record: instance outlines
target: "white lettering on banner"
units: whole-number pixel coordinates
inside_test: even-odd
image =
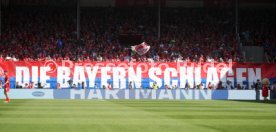
[[[150,90],[149,89],[144,91],[146,94],[149,91],[150,96],[153,92],[154,96],[153,97],[149,96],[147,98],[139,97],[135,97],[135,99],[141,98],[142,99],[154,99],[156,93],[158,98],[159,99],[176,99],[187,100],[191,99],[198,100],[198,99],[203,100],[211,99],[214,100],[218,99],[233,100],[254,100],[256,99],[255,95],[256,91],[254,90],[179,90],[181,89],[173,90]],[[106,91],[108,90],[90,89],[92,90],[85,89],[87,90],[65,89],[61,91],[59,90],[40,89],[42,90],[19,89],[11,89],[12,94],[10,96],[15,99],[114,99],[109,95],[111,94],[105,94],[105,92],[111,92],[112,90]],[[136,93],[141,93],[141,90],[127,90],[123,89],[115,93],[116,94],[117,94],[119,99],[128,99],[134,99],[134,94],[130,94],[131,93],[135,92],[135,95],[140,95]],[[64,94],[58,94],[56,93],[61,93],[59,92],[64,92]],[[44,95],[46,96],[41,96],[42,93],[46,94]],[[0,89],[0,92],[3,92],[3,89]],[[129,97],[131,98],[128,98],[128,94],[132,95]],[[259,99],[264,100],[262,97]],[[0,94],[0,97],[3,97],[5,95],[1,96]],[[172,97],[171,95],[172,92]]]
[[[84,71],[84,67],[82,66],[75,66],[74,71],[73,80],[73,84],[76,84],[78,86],[77,84],[81,84],[83,81],[85,86],[86,86],[86,81]]]
[[[186,83],[188,82],[188,84],[192,87],[194,86],[194,82],[193,71],[193,67],[180,67],[180,88],[185,88]]]
[[[57,81],[60,85],[61,88],[64,88],[69,87],[68,81],[70,80],[70,68],[68,67],[58,67],[57,72]]]
[[[88,76],[89,82],[89,87],[90,87],[94,88],[95,86],[95,82],[96,76],[99,68],[100,67],[96,66],[92,68],[94,70],[91,70],[91,67],[86,67],[86,71]]]
[[[150,99],[157,99],[157,90],[151,90],[151,96],[152,98]]]
[[[141,82],[142,76],[142,69],[139,67],[136,68],[136,74],[135,72],[133,68],[134,67],[129,67],[128,70],[128,82],[132,81],[130,82],[132,82],[132,87],[135,88],[139,88],[141,87],[141,83],[143,82]]]
[[[124,98],[125,99],[129,99],[130,98],[129,91],[128,89],[123,90],[125,91]]]
[[[198,100],[201,99],[211,99],[211,94],[212,96],[211,92],[213,91],[209,90],[194,90],[194,99]]]
[[[16,69],[16,81],[17,81],[19,85],[23,86],[26,84],[24,83],[29,83],[30,76],[29,69],[28,67],[21,67],[17,66]]]
[[[155,81],[159,87],[166,85],[175,85],[181,88],[185,88],[186,83],[189,83],[190,87],[194,87],[194,84],[199,85],[200,83],[204,83],[205,87],[210,82],[215,85],[221,80],[224,86],[227,81],[231,81],[233,86],[237,83],[244,87],[251,86],[258,79],[262,80],[262,73],[261,68],[238,68],[234,69],[230,68],[222,68],[218,72],[218,69],[214,67],[207,68],[206,81],[207,82],[202,82],[202,74],[201,67],[180,67],[179,72],[174,68],[165,68],[163,69],[156,67],[149,68],[147,72],[142,74],[142,68],[138,66],[135,70],[133,67],[122,68],[124,67],[102,67],[96,66],[92,67],[76,66],[72,69],[68,67],[57,67],[56,82],[52,79],[50,83],[50,74],[48,73],[52,68],[45,66],[47,67],[31,66],[30,68],[22,66],[15,66],[15,78],[19,85],[23,85],[27,84],[31,81],[35,83],[40,82],[48,88],[50,87],[50,84],[60,83],[61,88],[68,87],[68,81],[72,75],[74,84],[85,82],[84,83],[86,87],[89,81],[89,88],[94,88],[96,83],[96,79],[97,75],[100,75],[98,86],[102,87],[103,85],[108,86],[108,82],[112,83],[113,88],[118,88],[123,89],[128,88],[130,81],[133,88],[141,88],[141,86],[147,87],[147,86],[151,87]],[[144,78],[146,82],[141,82]],[[147,76],[149,78],[147,82],[146,80]],[[145,75],[143,79],[142,75]],[[246,85],[245,82],[249,82]],[[236,72],[234,75],[234,71]]]
[[[180,100],[181,98],[180,92],[181,90],[180,89],[176,89],[175,92],[175,98],[176,100]]]
[[[201,67],[196,67],[195,70],[195,84],[198,85],[201,83]]]
[[[222,68],[222,70],[220,72],[220,80],[221,80],[223,84],[227,83],[227,81],[230,81],[232,84],[233,86],[234,82],[234,78],[233,75],[234,77],[233,69],[231,68]]]
[[[195,96],[192,98],[198,100],[199,98],[199,92],[201,91],[196,90],[192,91],[195,93],[193,95]]]
[[[218,76],[217,69],[213,67],[209,67],[211,68],[208,68],[207,74],[206,85],[207,86],[209,82],[210,82],[215,85],[219,82],[219,77]]]
[[[234,77],[234,71],[231,67],[228,71],[228,75],[227,73],[228,77],[227,76],[226,81],[230,81],[234,87],[234,80],[235,82]]]
[[[139,90],[135,90],[135,99],[156,99],[157,98],[156,95],[156,90],[146,89],[145,90],[141,89]]]
[[[178,86],[178,80],[177,80],[172,80],[172,76],[173,77],[176,77],[177,79],[177,72],[175,68],[166,68],[164,72],[164,81],[165,85],[176,86]],[[172,82],[171,84],[171,79],[172,81]]]
[[[250,88],[253,84],[254,81],[255,83],[258,79],[261,80],[261,69],[260,68],[256,68],[256,72],[255,73],[254,68],[248,68],[248,78],[249,86]]]
[[[101,67],[101,83],[102,87],[104,84],[107,88],[108,82],[107,83],[108,79],[111,79],[111,76],[109,75],[108,74],[109,71],[110,73],[111,69],[110,67]]]
[[[135,93],[134,98],[136,99],[140,99],[140,91],[139,89],[137,93],[137,90],[135,90]]]
[[[126,81],[125,77],[126,73],[125,74],[125,69],[121,67],[113,67],[113,88],[117,88],[124,89],[126,88]]]
[[[172,91],[170,90],[160,90],[160,93],[158,99],[170,99],[170,100],[174,99],[172,93]]]
[[[101,91],[102,90],[96,89],[92,90],[90,90],[88,95],[87,99],[103,99],[103,97]]]
[[[181,100],[181,95],[186,99],[211,99],[212,93],[212,91],[210,90],[181,90],[179,89],[175,91],[175,99],[179,100],[180,98]]]
[[[203,99],[212,99],[212,91],[210,90],[200,90],[201,95]]]
[[[162,81],[157,75],[161,75],[162,73],[161,69],[159,68],[150,68],[148,72],[149,76],[149,77],[152,81],[150,82],[150,86],[151,88],[153,84],[155,81],[160,88],[162,85]],[[156,73],[156,76],[155,74]]]
[[[136,99],[140,99],[140,94],[142,98],[149,98],[151,94],[151,91],[153,90],[145,90],[141,89],[140,91],[139,89],[137,93],[136,91],[135,98]]]
[[[46,82],[48,81],[47,80],[51,79],[49,78],[51,77],[47,75],[47,72],[51,70],[51,68],[49,67],[40,67],[40,81],[42,84],[42,86],[43,84],[45,88],[50,88],[50,84]]]
[[[180,97],[181,96],[181,92],[182,94],[183,95],[185,99],[193,99],[193,91],[191,90],[177,90],[176,92],[179,97]],[[178,94],[178,92],[179,92],[179,93]],[[180,99],[181,98],[179,98],[179,99]]]
[[[76,99],[77,94],[80,98],[81,99],[85,99],[85,90],[70,90],[70,99]]]
[[[118,95],[117,95],[119,91],[120,90],[105,90],[105,99],[119,99]]]
[[[246,68],[237,68],[236,71],[237,80],[237,84],[241,84],[239,85],[244,87],[243,82],[247,81],[246,80],[246,77],[242,76],[244,75],[242,74],[246,72]]]
[[[227,74],[229,70],[229,68],[222,68],[220,72],[220,81],[222,81],[222,83],[226,83],[227,81]]]
[[[31,74],[32,78],[32,82],[35,84],[39,83],[38,82],[38,66],[32,66],[32,76]]]

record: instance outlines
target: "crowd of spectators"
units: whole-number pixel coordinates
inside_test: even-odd
[[[276,37],[275,39],[276,31],[274,30],[276,27],[276,23],[274,22],[276,19],[275,14],[274,16],[275,9],[265,9],[261,10],[251,9],[244,9],[240,11],[241,18],[240,16],[239,20],[240,19],[239,25],[240,23],[240,35],[242,44],[246,46],[263,46],[266,58],[265,58],[267,62],[271,62],[275,63],[276,61]]]
[[[80,31],[80,40],[75,39],[77,35],[76,28],[77,19],[75,9],[60,7],[10,7],[3,9],[2,17],[2,28],[0,52],[2,58],[11,59],[15,61],[20,60],[31,61],[35,60],[38,61],[47,59],[62,60],[87,61],[160,61],[164,62],[181,61],[217,61],[221,62],[230,61],[244,61],[240,51],[235,34],[235,15],[233,10],[225,9],[183,8],[161,8],[161,30],[160,38],[158,38],[157,17],[157,12],[156,8],[113,8],[109,7],[93,8],[81,8]],[[271,48],[275,45],[275,24],[273,23],[275,20],[274,10],[263,10],[259,11],[244,10],[240,15],[241,20],[240,29],[241,42],[245,45],[263,45],[267,54],[271,60],[275,59],[275,49]],[[142,56],[132,53],[129,47],[122,44],[119,40],[119,34],[142,34],[142,40],[152,47],[147,54]]]

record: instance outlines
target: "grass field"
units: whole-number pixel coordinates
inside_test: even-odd
[[[90,132],[175,132],[182,131],[189,132],[272,132],[276,131],[276,102],[265,103],[263,102],[229,101],[162,101],[120,100],[40,100],[12,100],[12,102],[8,104],[0,103],[0,132],[79,132],[83,131]]]

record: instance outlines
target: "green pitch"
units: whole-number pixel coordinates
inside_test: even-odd
[[[86,132],[185,132],[268,132],[272,132],[276,131],[276,102],[257,102],[235,101],[162,101],[120,100],[106,100],[102,101],[98,100],[12,100],[12,102],[8,104],[0,103],[0,132]]]

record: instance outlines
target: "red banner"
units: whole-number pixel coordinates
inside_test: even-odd
[[[64,87],[67,85],[67,81],[71,79],[75,83],[85,83],[86,86],[92,87],[96,85],[96,84],[100,86],[110,83],[119,88],[126,88],[129,82],[132,81],[135,87],[150,87],[153,82],[156,82],[161,88],[165,85],[175,85],[180,88],[184,87],[188,82],[191,87],[202,83],[205,87],[209,82],[215,85],[221,81],[223,83],[231,82],[235,86],[238,84],[245,87],[250,88],[257,79],[269,78],[271,82],[276,80],[276,74],[275,70],[276,64],[265,64],[243,63],[194,63],[174,62],[166,63],[158,62],[154,63],[142,62],[76,62],[68,61],[56,62],[51,60],[44,62],[29,62],[21,61],[17,62],[9,61],[4,61],[0,62],[0,69],[1,75],[4,71],[8,71],[8,74],[11,79],[11,87],[15,87],[16,82],[21,85],[25,85],[31,82],[36,83],[40,82],[45,83],[48,87],[55,88],[58,84]]]

